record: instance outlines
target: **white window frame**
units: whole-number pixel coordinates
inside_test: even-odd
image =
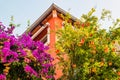
[[[47,35],[47,41],[43,44],[48,45],[50,44],[50,25],[47,21],[46,25],[48,26],[47,30],[47,34],[41,39],[39,40],[42,41]]]

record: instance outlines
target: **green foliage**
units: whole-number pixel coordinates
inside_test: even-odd
[[[14,24],[14,16],[11,16],[10,21],[10,22],[9,26],[13,26],[18,27],[21,25],[19,24]]]
[[[74,25],[71,25],[66,19],[64,26],[64,28],[58,31],[57,34],[58,38],[59,38],[56,44],[57,51],[58,49],[59,51],[58,56],[60,60],[59,65],[63,66],[62,67],[63,72],[63,76],[59,79],[62,80],[118,80],[120,77],[120,58],[119,54],[117,54],[116,44],[116,42],[118,42],[120,37],[120,28],[111,28],[108,32],[104,29],[99,29],[100,26],[98,22],[99,20],[96,16],[92,16],[92,15],[95,10],[93,8],[87,15],[83,15],[82,18],[85,21],[81,21],[79,20],[74,23]],[[102,19],[106,17],[106,14],[107,16],[111,16],[107,14],[111,13],[110,12],[104,10],[102,14]],[[116,20],[118,21],[114,23],[119,23],[119,20]],[[66,55],[66,57],[63,56]],[[117,44],[119,45],[118,43]]]

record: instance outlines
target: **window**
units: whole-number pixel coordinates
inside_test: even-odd
[[[44,45],[47,41],[47,35],[45,35],[40,41],[44,43]]]
[[[51,28],[47,27],[47,34],[40,39],[40,41],[44,43],[46,45],[50,43],[50,29]]]

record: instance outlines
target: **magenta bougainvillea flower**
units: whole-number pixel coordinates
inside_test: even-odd
[[[36,76],[37,78],[38,75],[36,71],[28,65],[26,65],[24,69],[26,73],[28,73],[32,76]]]
[[[53,75],[54,73],[54,68],[52,64],[53,58],[49,55],[51,54],[46,53],[45,50],[48,50],[48,46],[44,46],[44,44],[39,41],[36,42],[31,39],[30,35],[25,33],[22,35],[18,37],[15,37],[12,33],[15,27],[14,26],[10,26],[10,28],[5,28],[5,27],[0,21],[0,80],[7,80],[5,79],[12,80],[34,80],[39,79],[41,80],[43,77],[47,79],[54,79]]]
[[[7,48],[3,48],[2,51],[2,62],[4,63],[11,62],[18,61],[18,54],[17,53],[12,51]]]
[[[6,80],[6,76],[4,74],[0,74],[0,80]]]
[[[11,34],[15,28],[15,26],[11,26],[9,29],[9,26],[5,32],[9,34]]]

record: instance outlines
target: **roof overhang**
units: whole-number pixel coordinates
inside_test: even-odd
[[[52,11],[53,10],[55,9],[56,11],[64,15],[66,15],[68,12],[62,9],[53,3],[40,17],[29,27],[29,31],[33,30],[34,28],[35,27],[47,17],[45,16],[48,16]],[[72,20],[75,21],[78,19],[70,14]],[[27,31],[28,30],[24,31],[27,32]]]

